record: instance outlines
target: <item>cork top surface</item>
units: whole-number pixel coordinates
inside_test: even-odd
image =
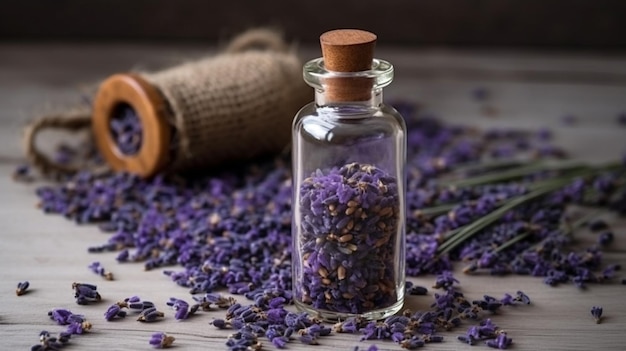
[[[367,70],[371,69],[371,66],[374,55],[374,50],[377,36],[371,32],[355,29],[339,29],[323,33],[320,37],[320,41],[326,69],[338,72],[354,72]]]
[[[322,45],[341,46],[364,45],[374,44],[377,38],[375,34],[367,31],[355,29],[339,29],[337,30],[332,30],[322,34],[320,38]]]

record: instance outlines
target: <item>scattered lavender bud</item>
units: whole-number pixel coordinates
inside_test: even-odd
[[[504,297],[500,299],[500,303],[503,305],[513,305],[516,301],[513,297],[513,296],[507,293],[505,293]]]
[[[146,301],[142,300],[139,296],[130,296],[132,297],[126,298],[122,301],[118,301],[117,304],[118,306],[127,308],[136,312],[140,312],[146,309],[150,308],[155,307],[154,303],[150,301]]]
[[[441,289],[447,290],[452,288],[454,284],[460,282],[452,275],[454,274],[450,271],[444,271],[437,275],[435,283],[432,287],[436,289],[442,288]]]
[[[537,138],[542,141],[547,141],[551,139],[552,139],[553,133],[552,135],[552,131],[546,128],[542,128],[537,131]]]
[[[490,93],[488,89],[484,87],[478,87],[474,89],[473,88],[471,95],[474,100],[479,101],[483,101],[487,100],[490,96]]]
[[[498,333],[498,334],[495,339],[489,340],[486,341],[486,345],[492,348],[503,349],[507,349],[512,343],[512,339],[507,337],[507,334],[503,332]]]
[[[96,302],[101,301],[101,297],[97,290],[97,286],[92,284],[80,283],[72,283],[72,288],[75,292],[75,297],[77,304],[85,305],[91,302]]]
[[[138,317],[137,320],[143,322],[153,322],[159,319],[164,317],[164,313],[157,310],[156,307],[152,307],[142,310],[142,311]]]
[[[125,249],[123,250],[121,250],[117,256],[116,259],[118,262],[127,262],[129,258],[130,254],[129,250]]]
[[[521,291],[517,291],[516,296],[514,299],[514,301],[516,301],[520,302],[524,304],[530,304],[531,302],[530,298],[524,293]]]
[[[425,346],[425,342],[420,338],[416,336],[412,336],[411,338],[405,339],[400,342],[400,346],[405,349],[412,350]]]
[[[429,290],[425,287],[421,286],[414,286],[410,288],[408,292],[411,295],[427,295],[428,291]]]
[[[103,277],[107,280],[113,280],[113,273],[110,272],[106,270],[105,269],[98,261],[94,261],[87,267],[95,273]]]
[[[186,301],[172,297],[166,304],[171,307],[175,312],[174,316],[176,320],[181,320],[186,319],[198,309],[200,306],[198,303],[193,309]]]
[[[379,350],[377,346],[378,345],[373,344],[366,348],[359,348],[359,346],[355,346],[353,350],[354,351],[377,351]]]
[[[13,181],[29,182],[33,181],[34,178],[31,173],[31,169],[29,165],[28,164],[24,164],[16,167],[13,172],[12,177]]]
[[[624,112],[619,114],[618,114],[616,119],[618,124],[622,126],[626,126],[626,112]]]
[[[115,304],[110,306],[104,314],[105,318],[105,320],[110,321],[117,317],[122,318],[126,317],[127,313],[124,309],[123,311],[122,308],[119,304]]]
[[[23,282],[19,282],[17,285],[16,291],[16,295],[19,296],[26,294],[30,284],[29,285],[29,281],[25,281]]]
[[[92,325],[90,322],[86,321],[78,322],[79,321],[74,321],[67,326],[66,332],[70,334],[83,334],[91,329]]]
[[[319,344],[319,343],[314,335],[306,334],[304,334],[299,337],[300,342],[307,345],[315,345]]]
[[[597,324],[601,323],[602,316],[603,312],[603,308],[600,306],[593,306],[591,310],[591,314]]]
[[[602,232],[598,237],[597,241],[600,246],[607,246],[611,244],[613,242],[614,238],[613,232],[609,231],[604,231],[606,232]]]
[[[156,348],[167,348],[171,346],[175,340],[175,338],[166,334],[162,332],[153,333],[148,343]]]
[[[569,114],[565,115],[561,118],[561,121],[564,125],[571,126],[577,123],[578,122],[578,118],[575,115]]]
[[[49,332],[44,330],[40,332],[39,337],[39,344],[34,345],[31,347],[31,351],[49,351],[58,350],[65,346],[69,342],[71,335],[65,332],[59,333],[58,337],[51,336]]]
[[[603,230],[608,229],[609,226],[608,225],[605,221],[600,219],[598,219],[591,221],[588,225],[590,230],[593,232],[597,232]]]
[[[224,320],[225,319],[221,319],[217,318],[219,319],[214,319],[211,324],[217,328],[220,329],[226,329],[230,327],[230,323]]]
[[[48,316],[58,324],[61,325],[67,325],[74,322],[84,322],[86,318],[82,315],[72,313],[70,310],[66,309],[58,308],[59,309],[54,309],[48,312]]]

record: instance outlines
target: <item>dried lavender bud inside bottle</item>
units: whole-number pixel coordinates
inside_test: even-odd
[[[113,140],[115,140],[119,151],[125,155],[133,155],[137,153],[141,147],[143,134],[141,125],[136,111],[129,104],[120,104],[114,109],[112,117],[109,124],[110,130]]]
[[[319,170],[303,182],[300,188],[300,212],[299,251],[301,255],[301,281],[296,283],[296,298],[298,302],[319,310],[353,314],[362,314],[372,310],[391,306],[397,302],[395,262],[400,259],[396,253],[396,234],[398,229],[400,204],[396,179],[375,166],[364,164],[353,163],[333,169],[325,173]]]

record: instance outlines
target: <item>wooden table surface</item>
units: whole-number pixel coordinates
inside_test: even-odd
[[[89,334],[72,338],[69,350],[147,350],[149,336],[156,331],[164,331],[176,337],[175,350],[222,350],[229,331],[218,331],[208,323],[214,318],[223,317],[223,312],[202,313],[188,320],[177,322],[165,304],[169,297],[188,297],[187,290],[176,286],[159,270],[144,272],[141,264],[117,264],[114,254],[88,254],[85,248],[105,242],[107,236],[92,226],[79,226],[58,216],[42,214],[36,207],[35,189],[40,183],[26,184],[12,182],[12,170],[22,162],[21,129],[35,114],[77,100],[78,90],[114,73],[132,68],[155,69],[201,55],[204,48],[119,44],[95,45],[28,44],[0,44],[0,328],[0,350],[25,350],[36,344],[41,329],[56,333],[64,329],[48,318],[47,312],[54,308],[68,308],[87,317],[94,326]],[[406,50],[382,46],[376,55],[395,64],[397,72],[395,82],[385,91],[387,100],[401,98],[419,102],[422,107],[447,121],[483,127],[554,128],[556,141],[576,158],[592,161],[616,159],[626,151],[626,127],[617,125],[617,115],[626,112],[626,55],[591,53],[580,54],[495,51]],[[615,282],[579,289],[570,284],[552,288],[544,284],[540,278],[516,276],[501,277],[464,275],[456,268],[465,296],[478,299],[484,294],[496,296],[522,289],[532,298],[532,305],[504,309],[493,320],[513,337],[513,350],[622,350],[626,348],[626,286],[619,283],[626,273],[620,271]],[[162,322],[142,324],[131,319],[107,322],[102,317],[108,305],[131,294],[155,301],[168,315]],[[359,342],[359,335],[338,334],[320,340],[321,345],[307,347],[296,341],[287,346],[292,350],[351,350],[357,345],[364,347],[375,344],[382,350],[401,350],[392,342]],[[626,265],[626,220],[607,215],[616,235],[615,243],[604,253],[605,262]],[[105,301],[97,305],[80,306],[75,304],[70,284],[75,281],[96,283]],[[485,345],[472,347],[455,340],[464,328],[445,334],[445,343],[426,345],[430,350],[453,350],[486,349]],[[103,281],[85,267],[96,259],[116,275],[115,281]],[[472,89],[485,88],[492,93],[488,103],[491,113],[485,113],[485,105],[471,98]],[[414,309],[427,308],[432,300],[432,289],[429,297],[408,297],[406,306]],[[589,312],[593,305],[603,306],[605,318],[601,324],[595,324]],[[18,297],[14,293],[17,282],[29,279],[31,287],[29,294]],[[434,281],[433,275],[410,279],[419,285],[430,286]],[[317,48],[300,48],[303,58],[317,57]],[[576,116],[577,124],[564,127],[562,119],[567,113]],[[578,240],[583,246],[594,241],[592,234],[582,232]],[[274,349],[270,343],[264,342],[264,349]]]

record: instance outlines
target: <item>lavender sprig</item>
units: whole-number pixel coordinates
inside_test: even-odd
[[[530,192],[525,194],[508,200],[490,213],[476,220],[447,240],[438,247],[438,253],[442,255],[452,250],[479,232],[483,229],[499,220],[504,214],[511,210],[532,200],[549,194],[566,186],[576,179],[590,176],[606,170],[621,166],[613,164],[596,169],[578,164],[570,165],[564,164],[563,168],[569,168],[570,172],[559,177],[536,182],[529,186]],[[486,181],[484,178],[476,181],[480,184]],[[514,172],[505,175],[508,177],[512,176]],[[537,172],[536,166],[533,166],[532,169]],[[525,169],[522,173],[526,172]]]
[[[497,221],[507,212],[527,202],[536,198],[547,194],[562,187],[565,183],[562,181],[549,183],[543,187],[522,196],[509,200],[500,207],[483,217],[473,222],[466,227],[449,240],[443,243],[438,249],[439,255],[444,255],[458,246],[476,234],[481,230]]]
[[[512,180],[535,174],[549,172],[570,172],[590,169],[589,166],[579,161],[562,161],[558,162],[539,162],[521,165],[522,166],[500,171],[495,174],[487,174],[485,175],[452,181],[444,181],[439,184],[441,186],[466,187],[484,184],[493,184]]]

